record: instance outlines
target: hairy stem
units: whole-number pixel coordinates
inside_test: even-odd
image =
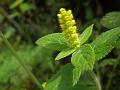
[[[101,90],[101,85],[99,80],[93,72],[90,74],[94,81],[95,81],[97,88],[97,90]]]
[[[108,80],[106,87],[106,89],[104,90],[109,90],[112,80],[115,69],[116,70],[118,63],[116,63],[113,67],[113,68],[109,77]],[[118,61],[119,61],[119,60],[118,59]]]
[[[29,76],[30,76],[33,82],[41,89],[42,89],[42,86],[35,76],[33,74],[25,64],[23,61],[23,59],[19,56],[15,50],[9,42],[4,36],[0,30],[0,36],[3,40],[6,45],[11,51],[21,65]],[[24,61],[25,61],[25,60],[24,59]]]
[[[100,80],[100,75],[99,66],[97,62],[96,65],[96,73],[99,80]]]

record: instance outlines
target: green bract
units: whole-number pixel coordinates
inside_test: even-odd
[[[50,34],[43,37],[37,40],[36,43],[41,46],[45,48],[48,48],[54,50],[60,51],[68,47],[69,46],[67,42],[62,33],[52,33],[54,34]]]

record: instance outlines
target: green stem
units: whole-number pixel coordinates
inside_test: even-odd
[[[100,74],[98,62],[96,64],[96,72],[98,79],[99,81],[100,79]]]
[[[93,72],[90,74],[94,81],[95,81],[97,88],[97,90],[101,90],[101,85],[99,80]]]
[[[42,89],[42,85],[40,83],[37,79],[29,69],[24,63],[22,60],[22,58],[17,54],[15,50],[9,42],[4,36],[0,30],[0,35],[6,45],[11,51],[15,57],[16,57],[18,61],[27,73],[31,78],[34,83],[41,89]]]
[[[105,90],[109,90],[112,80],[115,69],[116,70],[118,63],[116,63],[113,67],[113,68],[110,75],[107,83],[106,88]],[[119,60],[118,59],[118,61],[119,61]]]

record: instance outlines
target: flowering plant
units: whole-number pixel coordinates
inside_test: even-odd
[[[105,32],[96,38],[93,42],[89,43],[86,43],[92,33],[93,28],[93,24],[88,27],[84,30],[84,32],[79,35],[78,36],[76,23],[75,21],[71,10],[67,10],[63,8],[61,8],[60,11],[61,12],[57,14],[60,27],[62,31],[62,33],[56,33],[50,34],[39,39],[36,43],[41,46],[47,48],[59,51],[62,51],[56,56],[55,60],[59,60],[72,54],[71,61],[71,63],[64,66],[59,73],[54,76],[47,84],[45,88],[45,90],[89,90],[87,89],[94,90],[101,90],[101,87],[99,79],[96,76],[93,72],[93,70],[95,62],[101,59],[107,55],[113,48],[116,42],[119,38],[120,31],[117,30],[120,28],[120,27],[115,28],[106,32]]]

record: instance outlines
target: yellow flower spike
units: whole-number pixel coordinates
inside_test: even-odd
[[[74,30],[70,30],[70,34],[76,33],[76,31]]]
[[[57,14],[59,23],[60,23],[60,26],[62,30],[62,32],[65,37],[68,41],[71,47],[74,48],[79,48],[80,46],[80,42],[78,36],[77,32],[76,34],[77,27],[74,25],[76,24],[71,10],[67,10],[63,8],[62,9],[61,7],[60,12],[61,13]]]
[[[71,34],[71,38],[73,39],[77,37],[78,36],[74,33],[75,34]]]
[[[70,25],[69,30],[76,30],[77,29],[76,26],[71,26]]]
[[[72,20],[71,23],[71,25],[75,25],[75,20]]]
[[[71,9],[70,11],[69,9],[67,12],[67,15],[71,15],[72,13]]]
[[[71,34],[69,35],[76,33],[76,30],[68,30],[65,32]]]
[[[65,28],[63,24],[60,25],[62,30]]]
[[[62,8],[60,9],[60,13],[64,11],[66,11],[66,9]]]
[[[73,19],[73,15],[71,14],[69,17]]]
[[[67,14],[65,13],[67,13],[65,9],[63,9],[60,11],[63,16]]]
[[[67,26],[71,26],[71,21],[67,21],[66,24]]]
[[[66,24],[67,26],[71,26],[75,25],[75,20],[69,20],[71,21],[67,21]]]
[[[58,17],[61,18],[62,18],[62,15],[61,14],[57,14]]]
[[[74,41],[75,46],[77,44],[79,43],[76,41]]]
[[[73,19],[71,17],[67,16],[65,16],[65,20],[67,21]]]
[[[64,23],[62,19],[59,19],[59,23],[62,24]]]

